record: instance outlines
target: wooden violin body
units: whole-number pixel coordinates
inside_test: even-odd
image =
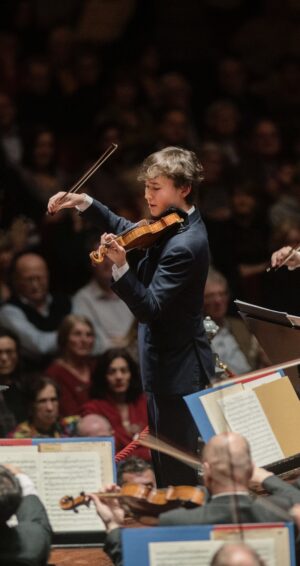
[[[114,239],[121,246],[126,250],[129,250],[137,248],[147,248],[154,244],[163,232],[173,226],[182,222],[183,220],[176,211],[166,215],[155,221],[148,221],[144,219],[142,220],[132,228],[117,235]],[[89,254],[93,264],[96,265],[102,262],[108,250],[109,244],[101,244],[97,250],[93,251]]]
[[[156,517],[161,513],[181,506],[191,508],[202,505],[205,500],[205,493],[203,489],[190,486],[170,486],[164,489],[151,488],[141,484],[124,484],[118,493],[96,493],[101,499],[116,498],[120,499],[120,503],[126,511],[136,516],[147,515],[147,516]],[[80,496],[75,498],[68,496],[63,497],[60,501],[60,507],[65,510],[72,510],[77,511],[77,507],[89,504],[89,498],[82,492]]]

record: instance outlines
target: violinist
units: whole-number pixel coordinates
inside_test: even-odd
[[[127,305],[139,323],[138,333],[139,353],[143,386],[147,396],[150,432],[196,453],[198,444],[198,431],[182,396],[201,390],[206,386],[214,372],[212,354],[204,328],[202,315],[203,305],[203,294],[209,263],[209,252],[206,230],[198,210],[194,204],[196,188],[203,179],[203,169],[194,152],[176,147],[167,147],[148,156],[142,164],[138,179],[145,183],[145,196],[152,219],[156,219],[167,213],[170,207],[177,209],[184,221],[165,232],[148,250],[135,271],[127,262],[126,251],[113,237],[134,225],[124,218],[117,216],[101,203],[84,194],[65,193],[60,192],[49,199],[48,212],[52,214],[64,208],[77,207],[83,214],[97,225],[102,236],[101,243],[107,247],[107,254],[113,263],[113,290]],[[196,471],[170,457],[153,452],[153,462],[158,486],[177,485],[197,485]]]
[[[268,471],[254,466],[251,457],[249,444],[245,438],[238,434],[233,432],[215,435],[206,445],[203,451],[202,460],[204,476],[204,483],[209,493],[209,498],[207,502],[192,509],[175,509],[159,514],[159,525],[163,526],[180,525],[212,524],[259,523],[281,521],[286,515],[287,511],[300,501],[300,491],[285,482]],[[121,566],[122,562],[120,539],[120,529],[124,522],[125,515],[118,498],[110,499],[100,498],[94,494],[89,494],[95,505],[98,514],[106,525],[107,536],[105,550],[116,565]],[[272,496],[267,499],[271,504],[264,503],[265,497],[255,499],[249,490],[250,479],[261,486]],[[106,488],[107,493],[118,493],[120,487],[111,485]]]

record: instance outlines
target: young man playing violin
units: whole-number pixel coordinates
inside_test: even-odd
[[[195,187],[203,180],[202,167],[194,153],[180,148],[168,147],[149,156],[142,164],[138,178],[145,183],[145,196],[151,216],[155,219],[166,213],[170,207],[178,210],[183,222],[168,230],[147,250],[136,271],[130,268],[126,260],[126,251],[114,240],[114,236],[134,226],[130,221],[116,215],[101,203],[84,194],[67,194],[60,192],[49,199],[48,209],[51,214],[63,209],[75,207],[95,222],[102,234],[101,243],[107,246],[107,254],[113,262],[113,291],[123,299],[139,322],[138,336],[141,371],[144,390],[147,394],[150,432],[192,452],[197,452],[198,432],[182,396],[198,391],[206,386],[214,372],[214,368],[211,351],[203,325],[203,293],[209,265],[209,252],[206,230],[198,210],[193,204]],[[197,479],[195,471],[183,464],[165,455],[153,453],[153,461],[158,486],[190,484],[195,486]]]

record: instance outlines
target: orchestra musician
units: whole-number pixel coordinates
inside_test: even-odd
[[[150,432],[195,453],[198,442],[198,431],[182,396],[198,391],[205,387],[214,373],[212,354],[204,328],[202,314],[204,289],[209,263],[209,252],[206,230],[198,209],[194,206],[195,189],[202,180],[202,166],[193,152],[175,147],[167,147],[148,156],[142,164],[138,180],[145,182],[145,196],[152,219],[157,219],[171,207],[178,211],[183,221],[162,234],[155,244],[150,247],[135,271],[127,262],[125,250],[113,237],[134,225],[124,218],[118,216],[101,203],[86,195],[60,192],[49,199],[48,212],[53,214],[64,208],[76,208],[97,225],[102,236],[101,243],[107,246],[107,255],[114,262],[112,290],[123,299],[139,322],[138,339],[143,386],[147,394]],[[170,457],[153,452],[153,462],[158,486],[197,484],[196,471]]]

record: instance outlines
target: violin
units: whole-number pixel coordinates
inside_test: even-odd
[[[175,225],[183,222],[183,217],[182,219],[176,211],[162,216],[159,220],[153,221],[149,221],[143,219],[131,228],[120,233],[112,239],[126,250],[129,250],[137,248],[147,248],[153,245],[160,235]],[[97,250],[91,252],[89,255],[93,265],[96,265],[102,262],[108,250],[110,243],[100,244]]]
[[[128,483],[123,485],[119,491],[115,493],[95,493],[100,499],[116,498],[120,499],[120,503],[126,511],[135,516],[140,516],[145,515],[151,517],[157,517],[160,513],[182,506],[188,508],[200,506],[205,502],[206,494],[202,487],[184,486],[169,486],[168,488],[158,489],[141,484]],[[78,497],[66,496],[60,500],[60,507],[64,510],[73,510],[78,513],[78,507],[82,505],[89,506],[90,500],[83,491]]]

